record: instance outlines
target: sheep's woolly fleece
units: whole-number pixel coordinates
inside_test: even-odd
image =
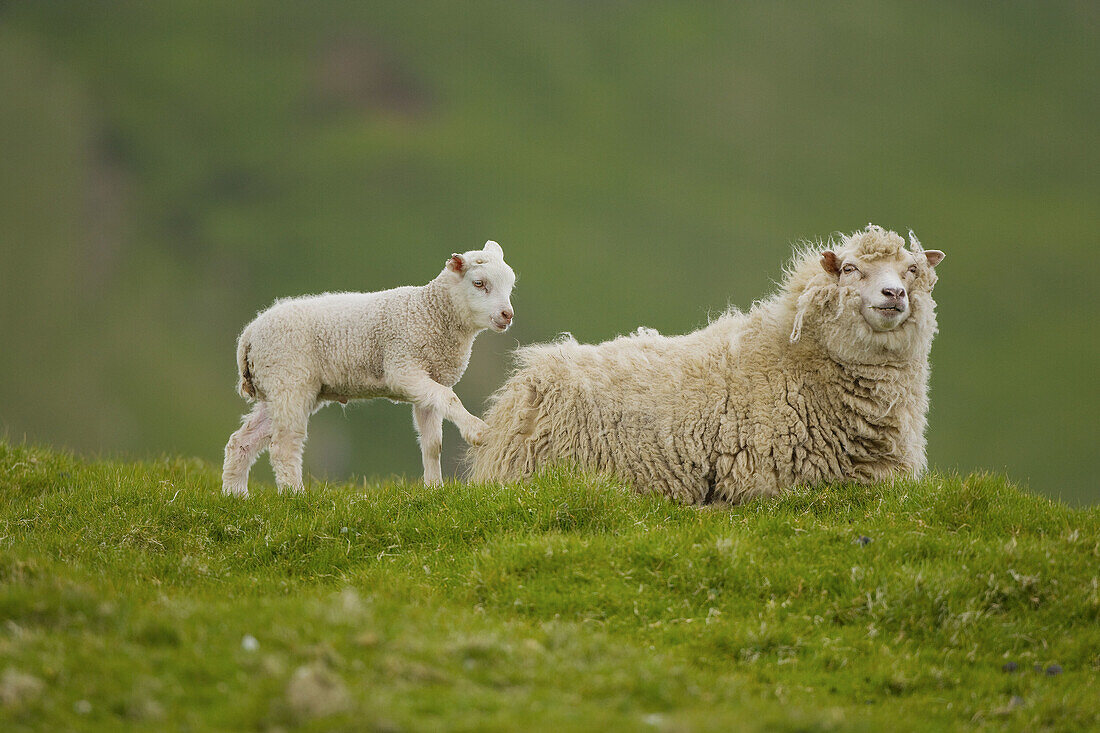
[[[929,349],[937,329],[932,291],[941,252],[924,252],[912,233],[910,248],[900,235],[870,224],[863,230],[833,242],[799,246],[788,266],[780,292],[754,305],[747,314],[732,309],[697,332],[667,338],[648,328],[598,345],[580,344],[572,338],[518,349],[516,371],[491,399],[484,444],[469,448],[470,478],[480,481],[515,481],[551,463],[619,474],[641,492],[659,492],[685,503],[738,503],[754,497],[775,495],[786,487],[840,480],[867,482],[918,474],[924,469]],[[855,268],[851,277],[827,271],[822,253],[831,245],[840,261],[858,263],[859,268],[891,267],[907,279],[909,316],[892,330],[875,330],[868,322]]]

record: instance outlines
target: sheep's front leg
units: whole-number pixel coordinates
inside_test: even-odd
[[[455,424],[459,429],[464,440],[471,445],[477,445],[483,442],[483,437],[488,427],[483,421],[468,412],[452,389],[434,381],[426,373],[408,378],[397,385],[415,405],[435,410],[444,418]]]
[[[424,484],[429,485],[434,485],[442,482],[440,459],[442,442],[442,432],[443,414],[433,407],[416,405],[413,410],[415,423],[421,449],[424,474]]]

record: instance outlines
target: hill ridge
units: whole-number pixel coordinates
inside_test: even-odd
[[[315,484],[304,496],[282,496],[262,487],[247,500],[220,496],[217,468],[196,459],[169,457],[143,462],[89,460],[44,448],[0,443],[0,675],[0,720],[10,729],[158,724],[164,721],[205,729],[283,726],[476,729],[590,729],[597,727],[820,729],[999,727],[1078,730],[1100,725],[1093,692],[1100,663],[1100,604],[1096,569],[1100,555],[1100,508],[1077,509],[1019,490],[999,475],[937,476],[885,486],[829,486],[725,510],[695,509],[636,494],[611,478],[551,470],[522,485]]]

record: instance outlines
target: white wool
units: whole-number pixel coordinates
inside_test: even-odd
[[[302,456],[310,414],[333,401],[379,398],[412,403],[420,442],[426,483],[441,481],[440,457],[443,418],[454,421],[466,442],[478,442],[486,425],[466,410],[452,389],[466,370],[475,337],[487,327],[501,333],[509,327],[514,313],[509,298],[516,278],[497,243],[489,240],[483,249],[452,255],[443,271],[428,284],[368,293],[332,293],[279,300],[245,327],[239,338],[237,356],[241,395],[256,402],[226,446],[222,489],[228,494],[247,495],[247,475],[258,454],[267,447],[279,488],[297,491],[302,489]]]
[[[788,268],[781,292],[743,312],[731,311],[695,333],[665,338],[649,328],[593,346],[569,340],[519,349],[515,374],[492,397],[485,440],[469,450],[471,473],[475,480],[517,481],[548,464],[561,463],[618,474],[643,492],[660,492],[686,503],[737,503],[756,496],[773,495],[788,486],[843,480],[867,482],[920,473],[925,467],[928,357],[936,323],[931,291],[942,252],[908,248],[897,234],[872,226],[842,239],[834,253],[821,243],[800,247]]]

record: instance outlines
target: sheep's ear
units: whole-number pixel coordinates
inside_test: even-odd
[[[446,268],[458,274],[462,274],[465,270],[467,265],[466,264],[465,259],[461,254],[453,253],[446,264]]]
[[[499,256],[503,259],[503,251],[500,245],[496,242],[492,240],[488,240],[485,244],[483,249],[488,252]]]
[[[945,253],[938,250],[925,250],[924,253],[930,266],[934,268],[944,259]]]
[[[829,274],[839,276],[840,272],[840,262],[834,251],[827,250],[822,253],[820,263],[823,269]]]

